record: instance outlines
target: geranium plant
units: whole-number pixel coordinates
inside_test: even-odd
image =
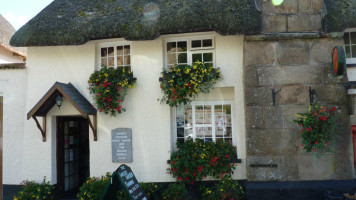
[[[231,159],[236,157],[236,151],[235,147],[228,142],[221,141],[213,142],[204,142],[200,139],[196,139],[194,142],[192,139],[189,139],[183,143],[177,142],[178,151],[174,152],[171,156],[170,164],[170,168],[168,168],[168,172],[173,175],[173,177],[177,178],[177,181],[186,183],[193,184],[198,180],[202,180],[204,178],[208,176],[213,176],[217,178],[220,178],[227,174],[232,174],[235,167],[234,163],[230,163]]]
[[[202,63],[198,61],[190,65],[178,65],[168,69],[163,69],[161,82],[160,86],[164,96],[160,99],[161,103],[165,103],[172,107],[180,105],[189,103],[193,97],[197,97],[199,93],[207,93],[213,88],[217,81],[222,79],[221,73],[219,68],[214,68],[213,66]]]
[[[17,193],[18,194],[14,196],[14,200],[31,200],[36,199],[47,200],[54,199],[53,192],[54,188],[55,187],[51,185],[50,182],[46,181],[46,177],[44,177],[43,181],[40,183],[33,181],[26,180],[21,183],[22,187],[22,190]]]
[[[334,137],[334,130],[336,126],[336,123],[339,118],[338,112],[340,112],[336,106],[329,107],[321,106],[319,102],[316,102],[309,106],[309,111],[305,113],[298,113],[297,116],[299,118],[292,121],[296,123],[301,127],[302,127],[301,132],[302,147],[308,152],[326,152],[331,151],[330,147]]]
[[[202,199],[205,200],[226,200],[224,199],[231,200],[240,200],[244,199],[245,195],[245,192],[242,186],[238,181],[232,180],[230,176],[226,175],[216,184],[213,187],[201,186],[200,189],[202,195]]]
[[[121,104],[126,96],[128,88],[133,88],[135,84],[136,80],[133,76],[131,70],[123,67],[115,68],[109,68],[104,66],[98,71],[93,72],[88,80],[90,93],[94,95],[93,97],[98,108],[100,112],[104,112],[105,114],[109,114],[113,116],[117,113],[121,113],[125,111]]]

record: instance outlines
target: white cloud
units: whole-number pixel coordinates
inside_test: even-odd
[[[18,30],[21,27],[30,20],[29,17],[21,15],[16,15],[12,12],[7,12],[2,16],[11,23],[14,28]]]

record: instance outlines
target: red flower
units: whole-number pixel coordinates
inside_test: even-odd
[[[317,146],[318,142],[317,141],[314,142]]]
[[[327,117],[323,116],[320,116],[320,120],[325,121],[327,121]]]
[[[119,113],[122,107],[120,105],[116,108],[116,109]]]
[[[197,170],[199,171],[197,172],[201,172],[203,169],[203,167],[199,165]]]
[[[187,83],[186,86],[189,87],[190,87],[190,83]]]
[[[112,102],[113,99],[112,98],[108,98],[108,101],[111,102]]]
[[[99,112],[102,112],[103,110],[103,108],[101,108],[100,107]]]
[[[119,99],[116,101],[119,103],[122,101]]]
[[[333,106],[330,110],[332,111],[336,111],[337,109],[334,107]]]
[[[314,112],[314,115],[317,116],[319,114],[316,112]]]
[[[226,158],[229,158],[229,155],[225,155]]]
[[[302,124],[300,122],[299,126],[302,127]]]
[[[177,178],[178,180],[182,180],[182,178],[180,177]]]
[[[304,147],[306,145],[302,144],[301,147]]]

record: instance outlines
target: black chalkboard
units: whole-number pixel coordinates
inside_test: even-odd
[[[140,186],[135,176],[131,169],[127,165],[123,164],[119,166],[119,167],[116,171],[118,177],[119,177],[121,184],[128,193],[131,199],[134,200],[147,200],[145,193]]]

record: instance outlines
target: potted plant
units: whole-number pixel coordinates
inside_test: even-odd
[[[126,110],[121,105],[127,93],[128,88],[132,88],[135,86],[136,78],[134,78],[131,70],[123,67],[115,68],[109,68],[104,66],[98,71],[93,72],[88,80],[90,93],[92,94],[96,104],[100,112],[104,112],[105,114],[109,114],[113,116],[117,113],[121,113]]]
[[[163,69],[160,86],[164,96],[160,99],[161,103],[165,103],[172,107],[184,104],[191,102],[191,99],[197,97],[199,93],[207,93],[213,88],[217,81],[221,80],[222,76],[219,68],[215,68],[211,65],[202,63],[198,61],[190,65],[178,65],[167,69]]]

